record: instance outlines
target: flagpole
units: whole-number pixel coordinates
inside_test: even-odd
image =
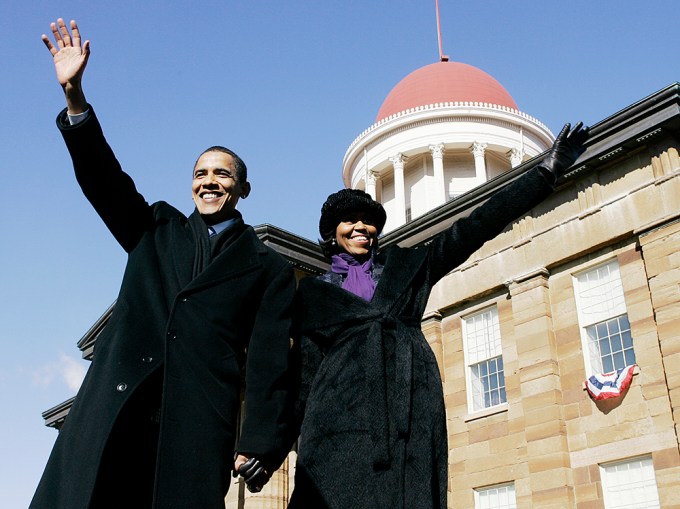
[[[436,13],[437,31],[438,36],[439,56],[441,62],[445,62],[449,60],[448,56],[443,54],[442,39],[441,32],[440,17],[439,8],[439,4],[438,0],[435,0]]]

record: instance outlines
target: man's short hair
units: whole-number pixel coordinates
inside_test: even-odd
[[[204,150],[199,156],[194,165],[194,169],[197,163],[201,156],[209,152],[215,151],[225,153],[229,155],[233,158],[234,162],[234,168],[238,181],[243,183],[247,181],[247,168],[244,162],[236,153],[229,149],[223,146],[215,145],[217,146],[212,146]]]

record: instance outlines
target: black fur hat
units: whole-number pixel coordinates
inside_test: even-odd
[[[342,219],[342,215],[347,212],[356,210],[368,212],[375,222],[378,235],[382,230],[386,221],[386,213],[382,205],[376,201],[367,193],[363,191],[355,189],[343,189],[328,196],[321,209],[321,217],[319,223],[319,230],[322,240],[328,240],[328,238],[333,236],[336,228]]]

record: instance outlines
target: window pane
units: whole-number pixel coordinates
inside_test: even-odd
[[[603,338],[608,336],[607,332],[607,328],[606,321],[605,323],[601,323],[596,325],[596,331],[597,337]]]
[[[516,501],[514,484],[506,484],[475,490],[475,509],[516,509]]]
[[[473,410],[476,411],[506,402],[506,398],[504,382],[504,372],[497,369],[499,365],[497,358],[484,361],[471,367],[471,389],[473,405]]]
[[[499,404],[501,403],[500,398],[499,392],[497,391],[491,391],[490,394],[490,406],[494,406]]]
[[[600,465],[605,508],[610,509],[651,509],[660,507],[653,464],[651,456],[645,456],[624,461]]]
[[[610,344],[608,338],[606,338],[599,341],[600,355],[604,355],[612,353],[611,352]]]
[[[595,373],[607,373],[635,363],[635,356],[633,346],[633,341],[628,324],[627,314],[590,326],[586,330],[590,345],[588,350],[591,357],[591,367]],[[599,359],[592,357],[597,355]]]
[[[622,332],[622,340],[623,348],[625,349],[632,348],[633,343],[632,336],[629,329],[624,332]]]
[[[625,367],[623,352],[618,352],[613,355],[614,363],[614,369],[620,369],[624,367]]]
[[[619,331],[619,325],[618,321],[610,321],[612,322],[608,322],[609,332],[610,335],[617,334]]]
[[[620,323],[622,331],[623,330],[628,330],[630,329],[630,325],[629,321],[626,313],[626,315],[622,315],[620,318]]]

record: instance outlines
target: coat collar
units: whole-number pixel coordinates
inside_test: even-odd
[[[247,226],[244,230],[237,235],[211,262],[206,269],[190,282],[183,290],[188,291],[194,291],[220,284],[227,280],[238,277],[261,266],[260,256],[267,253],[266,247],[261,242],[251,227]]]
[[[300,322],[304,330],[311,330],[346,325],[350,322],[356,324],[372,320],[380,320],[392,314],[394,309],[399,307],[400,297],[408,292],[413,279],[419,271],[424,262],[427,249],[404,249],[394,245],[379,255],[379,262],[385,266],[375,292],[373,299],[369,302],[331,283],[310,277],[302,280],[299,287],[300,311]]]
[[[226,280],[236,277],[261,265],[260,256],[267,253],[267,249],[259,239],[252,228],[247,225],[241,225],[242,230],[234,233],[234,236],[211,261],[209,265],[196,277],[192,277],[192,270],[195,254],[195,243],[202,239],[196,239],[187,219],[185,220],[184,233],[175,232],[174,236],[172,254],[181,291],[195,291],[222,283]]]

